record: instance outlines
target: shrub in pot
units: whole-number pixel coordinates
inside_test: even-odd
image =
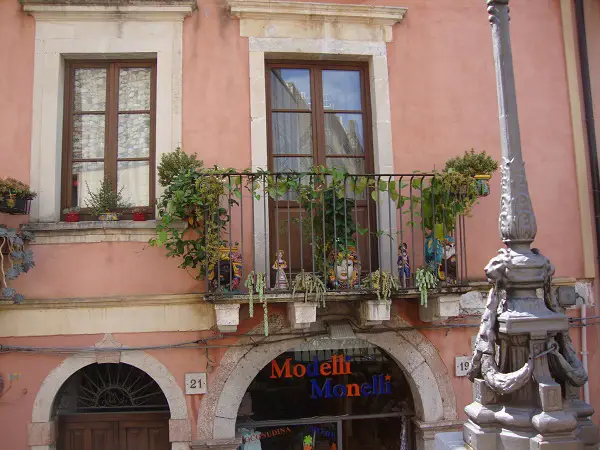
[[[116,190],[113,187],[112,182],[109,176],[106,176],[101,183],[99,187],[96,191],[92,191],[86,183],[89,193],[89,197],[86,201],[86,206],[90,208],[93,214],[97,216],[99,221],[119,221],[120,209],[126,208],[130,205],[124,201],[122,195],[123,188]]]
[[[0,212],[11,214],[28,214],[31,200],[36,197],[36,193],[32,191],[28,185],[20,181],[10,177],[0,178]]]

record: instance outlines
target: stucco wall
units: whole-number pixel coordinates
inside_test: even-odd
[[[394,155],[396,173],[441,168],[446,159],[469,148],[484,149],[499,158],[496,94],[489,27],[484,6],[465,0],[443,7],[432,2],[385,0],[376,3],[407,6],[409,11],[403,22],[394,27],[394,42],[388,44]],[[582,276],[581,242],[571,134],[558,0],[553,0],[540,7],[532,2],[514,2],[512,9],[513,44],[524,151],[539,229],[536,245],[556,263],[558,276]],[[183,147],[190,152],[197,152],[207,163],[244,168],[250,166],[250,141],[248,55],[247,39],[239,37],[239,23],[226,15],[224,2],[200,1],[198,11],[185,19],[183,35]],[[23,277],[18,285],[28,297],[88,296],[199,291],[201,286],[176,267],[176,262],[163,257],[160,250],[148,249],[141,243],[88,245],[36,246],[37,264],[35,270]],[[0,67],[11,67],[0,80],[0,160],[4,162],[1,174],[28,180],[31,122],[34,21],[22,13],[16,0],[4,0],[0,6]],[[499,176],[492,181],[492,195],[475,207],[473,217],[468,219],[469,276],[482,279],[482,268],[500,245],[497,228]]]

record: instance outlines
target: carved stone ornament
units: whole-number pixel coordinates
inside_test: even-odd
[[[554,268],[550,261],[531,245],[536,235],[537,225],[529,192],[522,155],[509,28],[509,0],[487,0],[487,10],[491,26],[497,79],[502,158],[501,209],[499,219],[500,236],[505,245],[485,268],[486,276],[492,285],[476,340],[469,377],[476,385],[474,402],[464,409],[470,420],[464,426],[463,436],[470,449],[492,450],[502,448],[558,450],[597,448],[598,431],[588,418],[594,410],[579,399],[575,389],[585,384],[588,377],[573,347],[569,333],[568,320],[551,287]],[[540,290],[544,293],[542,299],[535,294]]]

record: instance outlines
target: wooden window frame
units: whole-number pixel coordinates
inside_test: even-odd
[[[318,165],[327,166],[325,158],[351,158],[364,159],[365,167],[365,174],[372,174],[374,170],[374,161],[372,120],[370,99],[369,68],[367,62],[328,61],[268,60],[265,65],[266,79],[267,133],[268,169],[274,172],[276,156],[273,151],[272,112],[310,112],[312,116],[313,150],[312,155],[304,154],[288,154],[280,156],[293,157],[313,157],[313,166]],[[352,155],[326,156],[325,114],[341,114],[348,113],[355,114],[359,113],[363,115],[364,156]],[[271,98],[271,70],[276,68],[293,69],[309,69],[311,86],[311,110],[273,108]],[[362,111],[349,110],[326,110],[323,106],[323,91],[322,74],[323,70],[352,70],[360,72]]]
[[[149,204],[120,209],[118,212],[122,213],[122,219],[129,220],[133,218],[133,208],[142,208],[147,209],[147,217],[154,220],[156,197],[156,117],[156,60],[67,60],[65,66],[63,127],[62,175],[61,192],[61,220],[64,220],[63,209],[72,207],[72,178],[73,154],[72,150],[73,116],[79,113],[90,114],[105,114],[105,131],[104,154],[103,158],[81,158],[76,162],[104,162],[104,175],[110,174],[113,187],[117,190],[117,169],[119,161],[149,161]],[[119,108],[119,72],[121,68],[151,68],[150,91],[150,110],[128,110],[126,114],[150,114],[149,157],[118,158],[118,118],[120,113]],[[75,112],[73,107],[74,87],[74,70],[82,68],[103,68],[107,70],[105,112]],[[88,208],[81,208],[81,221],[97,220]]]

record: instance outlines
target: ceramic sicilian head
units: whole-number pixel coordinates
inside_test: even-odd
[[[352,247],[345,251],[339,251],[330,258],[331,259],[329,273],[329,282],[332,287],[344,289],[347,288],[353,288],[357,283],[360,270],[360,263],[357,254]]]

